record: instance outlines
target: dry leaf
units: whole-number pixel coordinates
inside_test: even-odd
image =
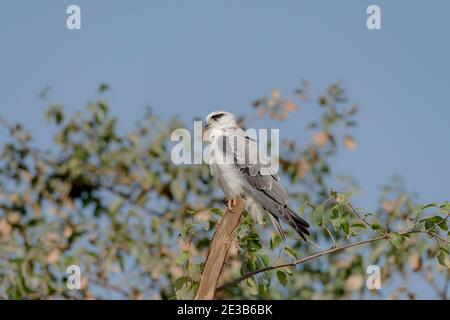
[[[348,277],[345,284],[347,290],[352,291],[356,291],[360,289],[363,285],[364,281],[364,277],[363,276],[359,274],[355,274]]]
[[[280,99],[281,95],[281,92],[277,89],[276,89],[272,91],[271,96],[272,99],[276,100]]]
[[[393,213],[397,206],[397,201],[387,200],[383,200],[381,204],[382,209],[383,209],[388,213]]]
[[[412,270],[414,271],[418,271],[420,270],[422,266],[422,262],[420,254],[419,254],[415,252],[409,258],[409,264]]]
[[[297,108],[296,104],[292,101],[286,101],[283,105],[284,110],[288,113],[288,112],[292,112],[296,110]]]
[[[318,132],[313,136],[313,140],[315,144],[319,147],[321,147],[325,145],[328,141],[330,136],[329,135],[327,132]]]
[[[19,194],[15,193],[12,193],[8,195],[9,200],[14,204],[19,204],[20,202],[20,198]]]
[[[55,248],[46,256],[46,260],[48,264],[54,264],[58,262],[60,257],[61,253],[59,249]]]
[[[22,216],[19,212],[15,211],[7,215],[7,219],[12,225],[17,224],[20,220]]]
[[[356,144],[355,140],[351,137],[347,135],[344,138],[344,145],[348,148],[346,149],[352,150],[356,148]]]
[[[179,247],[180,251],[180,252],[185,251],[189,251],[190,247],[190,243],[189,242],[182,239],[181,238],[178,242]]]
[[[310,167],[307,161],[303,158],[298,162],[297,169],[297,175],[300,179],[304,179],[307,173],[309,172],[310,168]]]
[[[73,231],[74,231],[72,227],[68,226],[64,229],[63,234],[63,236],[66,238],[68,238],[72,236],[73,235]]]
[[[0,234],[4,236],[8,236],[11,232],[12,230],[12,226],[4,219],[0,219]]]
[[[263,118],[265,115],[267,111],[267,110],[266,108],[262,108],[258,110],[258,116],[261,118]]]

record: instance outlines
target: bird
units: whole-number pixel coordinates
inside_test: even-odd
[[[205,119],[203,136],[210,142],[210,170],[213,177],[225,194],[227,206],[230,208],[236,204],[237,198],[245,198],[245,209],[257,223],[263,223],[264,214],[268,213],[270,219],[281,238],[285,241],[286,237],[279,220],[282,220],[296,230],[297,234],[304,240],[310,235],[308,229],[310,225],[302,218],[297,215],[288,205],[288,193],[282,185],[278,176],[274,169],[270,167],[270,162],[267,156],[258,150],[258,142],[246,134],[243,129],[238,126],[237,118],[232,113],[220,110],[208,114]]]

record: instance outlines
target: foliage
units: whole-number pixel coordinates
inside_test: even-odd
[[[0,118],[10,135],[1,150],[0,167],[0,298],[75,298],[125,298],[188,299],[193,297],[199,281],[204,259],[214,228],[222,216],[223,196],[212,181],[207,165],[174,165],[170,158],[170,132],[184,126],[175,118],[165,122],[149,109],[133,131],[123,134],[117,129],[117,119],[111,115],[107,102],[102,99],[88,103],[87,112],[67,116],[62,106],[51,105],[46,114],[49,123],[57,128],[51,152],[35,147],[31,134],[20,125],[12,125]],[[349,132],[356,124],[357,106],[349,104],[340,83],[333,84],[320,97],[310,97],[308,84],[304,82],[291,99],[282,98],[279,91],[274,91],[269,97],[255,100],[254,107],[259,118],[268,116],[271,121],[285,121],[301,107],[319,110],[319,118],[306,126],[312,133],[311,143],[304,145],[295,140],[285,140],[280,155],[280,175],[291,195],[291,205],[312,224],[310,242],[304,243],[287,228],[288,240],[285,244],[273,231],[269,222],[262,226],[255,224],[246,213],[222,274],[223,285],[243,276],[244,281],[221,288],[218,298],[269,298],[320,299],[363,297],[372,294],[387,298],[414,298],[416,294],[408,284],[412,273],[423,276],[440,297],[445,297],[448,286],[449,242],[448,225],[450,202],[417,205],[399,180],[387,185],[380,197],[380,207],[371,214],[351,206],[349,190],[332,191],[329,184],[336,175],[332,172],[331,159],[343,146],[352,151],[357,145]],[[384,287],[400,277],[402,285],[393,289],[369,292],[365,285],[367,265],[376,264],[382,268],[382,282]],[[66,286],[66,268],[73,264],[80,265],[82,272],[82,290],[68,290]],[[254,116],[252,112],[242,118],[243,125],[251,125]],[[326,252],[322,256],[301,262],[317,252]],[[104,94],[110,87],[102,85],[99,93]],[[263,273],[257,270],[280,265]],[[351,244],[378,238],[358,246]]]

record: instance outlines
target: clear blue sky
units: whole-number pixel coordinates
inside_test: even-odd
[[[108,82],[112,88],[107,97],[124,128],[131,126],[142,114],[146,105],[151,105],[157,113],[165,116],[178,115],[188,121],[195,115],[205,115],[219,106],[237,113],[249,108],[252,101],[278,87],[284,94],[290,94],[303,79],[308,79],[316,92],[338,79],[342,82],[350,98],[360,104],[359,128],[353,131],[359,146],[355,151],[342,153],[334,162],[336,172],[355,175],[364,193],[355,200],[358,206],[374,210],[381,187],[394,173],[403,176],[410,189],[418,192],[422,203],[449,200],[450,162],[449,124],[450,44],[448,17],[450,1],[366,1],[362,0],[324,1],[264,1],[258,0],[236,1],[167,1],[45,0],[35,1],[11,0],[0,3],[0,114],[12,121],[20,121],[35,132],[38,143],[49,147],[50,132],[42,115],[47,105],[36,96],[45,86],[51,86],[50,101],[63,103],[68,110],[81,110],[89,98],[93,98],[100,82]],[[82,12],[82,31],[66,30],[66,7],[71,4],[80,5]],[[369,4],[378,4],[382,11],[382,30],[370,31],[366,28],[366,9]],[[295,122],[308,110],[301,110],[281,128],[281,137],[294,137],[299,134]]]

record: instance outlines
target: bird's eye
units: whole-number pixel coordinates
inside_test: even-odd
[[[211,116],[211,119],[216,121],[225,115],[224,113],[217,113],[219,114],[215,114]]]

